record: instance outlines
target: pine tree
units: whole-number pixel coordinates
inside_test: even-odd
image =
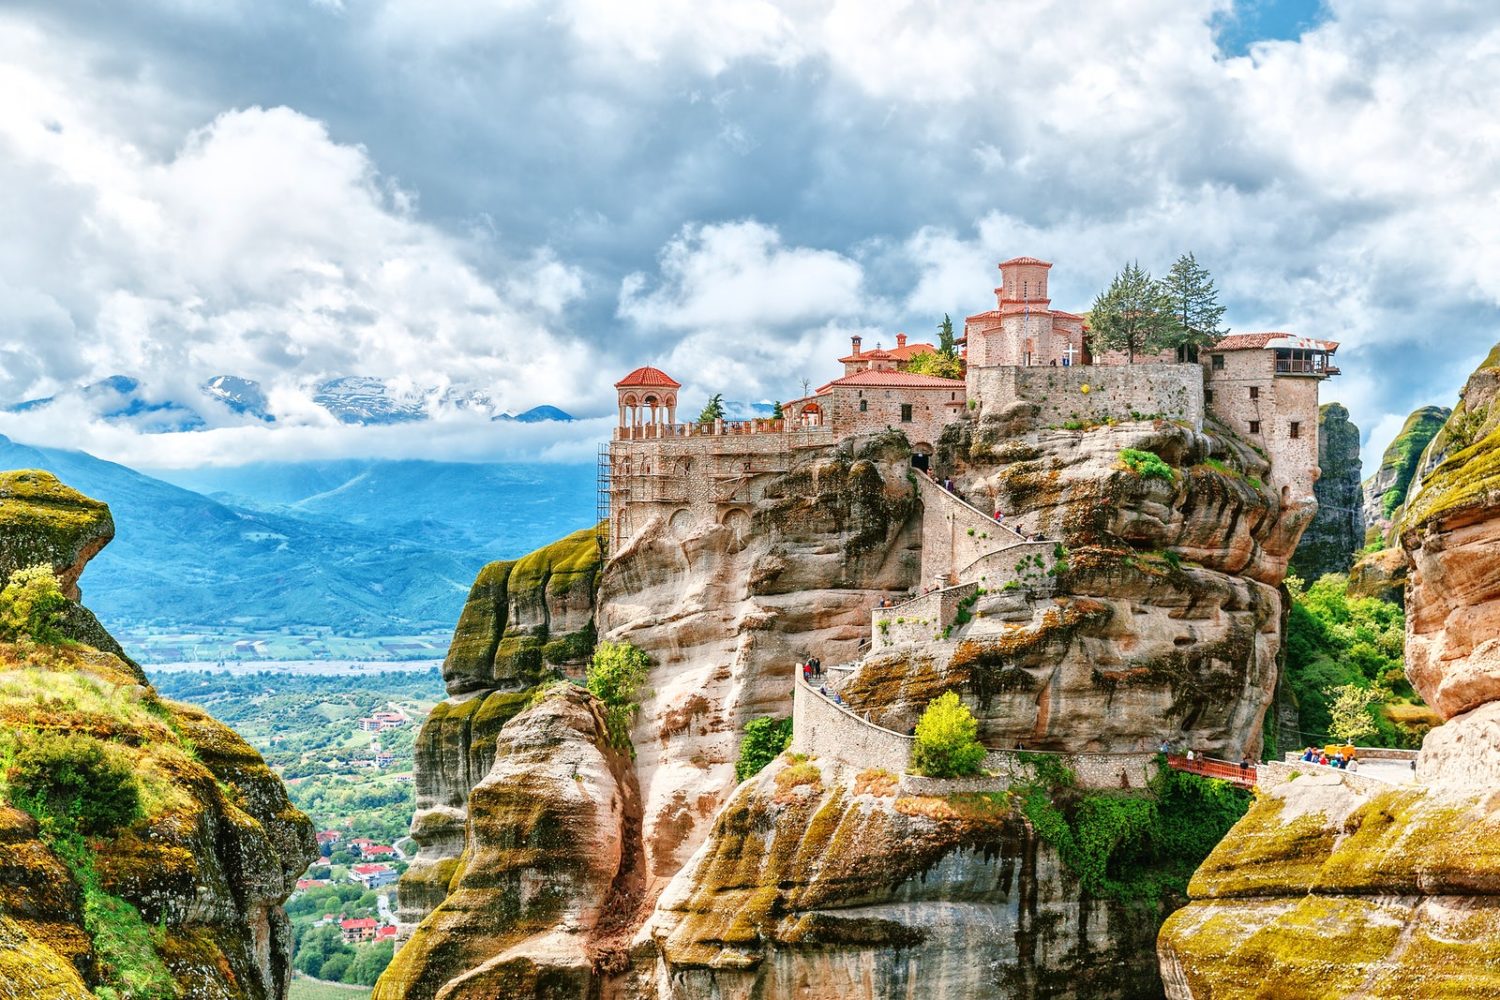
[[[1171,302],[1163,286],[1136,263],[1127,264],[1095,301],[1089,315],[1091,350],[1097,355],[1109,350],[1124,350],[1131,364],[1137,352],[1154,352],[1173,345],[1170,339],[1174,319]]]
[[[1174,263],[1163,283],[1171,302],[1173,321],[1169,346],[1177,347],[1181,360],[1195,360],[1199,349],[1210,346],[1228,332],[1219,326],[1226,308],[1218,304],[1217,290],[1207,269],[1198,264],[1192,253],[1186,253]]]
[[[723,404],[722,393],[714,395],[706,404],[699,416],[699,423],[711,423],[718,419],[723,419],[725,414]]]
[[[940,326],[939,331],[939,353],[950,358],[956,357],[955,338],[953,326],[950,316],[946,313]]]
[[[771,419],[780,420],[784,419],[784,412],[782,404],[779,401],[775,403]]]

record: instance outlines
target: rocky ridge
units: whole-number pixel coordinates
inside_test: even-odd
[[[1318,463],[1321,475],[1313,486],[1319,509],[1303,536],[1292,559],[1291,568],[1302,579],[1311,582],[1328,573],[1347,573],[1365,544],[1366,495],[1361,486],[1360,437],[1358,428],[1350,421],[1347,408],[1334,401],[1320,406],[1318,428]]]
[[[1500,352],[1494,352],[1466,384],[1460,404],[1430,443],[1394,527],[1406,562],[1406,672],[1417,692],[1447,721],[1426,736],[1412,786],[1329,773],[1302,775],[1267,790],[1203,865],[1189,889],[1193,902],[1168,920],[1158,940],[1162,971],[1170,1000],[1259,996],[1258,984],[1273,973],[1282,997],[1500,997],[1496,942],[1500,940],[1500,865],[1493,848],[1500,823],[1494,796],[1500,781],[1500,581],[1494,570],[1500,526]]]
[[[280,905],[315,852],[310,821],[291,806],[280,780],[241,738],[196,708],[163,701],[90,613],[70,600],[58,627],[70,642],[58,646],[26,638],[0,644],[0,732],[7,755],[65,737],[125,764],[139,787],[140,810],[135,820],[77,842],[59,839],[55,826],[18,807],[12,787],[0,794],[0,982],[24,995],[69,1000],[124,994],[233,1000],[281,1000],[290,982],[291,927]],[[84,565],[114,534],[107,507],[69,489],[43,471],[0,472],[0,567],[7,575],[19,566],[46,562],[73,593]]]
[[[754,504],[750,530],[650,524],[602,567],[592,621],[598,635],[640,646],[654,662],[634,736],[639,807],[639,901],[624,930],[636,934],[628,950],[596,950],[582,883],[541,877],[520,885],[557,893],[556,906],[533,922],[527,899],[464,875],[485,839],[519,845],[514,816],[501,823],[478,789],[518,771],[507,759],[512,733],[531,728],[534,709],[506,719],[497,706],[478,739],[474,721],[499,694],[510,710],[536,680],[514,658],[526,637],[509,568],[487,569],[474,588],[446,670],[451,695],[422,732],[416,834],[424,849],[401,891],[417,929],[380,988],[383,999],[420,980],[435,998],[462,996],[498,968],[527,969],[515,995],[672,997],[776,995],[794,981],[813,995],[908,996],[912,983],[949,982],[957,995],[982,995],[1002,980],[1020,996],[1140,996],[1159,988],[1149,948],[1151,920],[1130,919],[1087,893],[1002,794],[957,811],[948,797],[894,792],[896,776],[851,772],[827,760],[783,760],[736,790],[732,770],[740,728],[752,716],[789,714],[792,664],[815,651],[827,665],[856,659],[870,635],[872,606],[918,585],[922,510],[903,439],[887,435],[848,448],[811,449]],[[930,697],[953,688],[978,710],[987,739],[1045,749],[1150,751],[1166,736],[1226,757],[1259,749],[1261,720],[1272,697],[1281,615],[1278,587],[1313,506],[1280,506],[1266,461],[1224,429],[1151,419],[1068,431],[1043,427],[1026,409],[952,426],[939,447],[935,468],[976,503],[1006,510],[1007,522],[1058,543],[1034,584],[984,595],[949,633],[898,644],[864,660],[844,690],[856,709],[903,731]],[[1124,449],[1148,450],[1165,463],[1165,477],[1142,475],[1121,461]],[[554,822],[576,846],[557,845],[566,857],[614,838]],[[562,603],[531,586],[524,601],[556,617]],[[996,931],[976,953],[964,919]],[[609,865],[586,888],[596,902]],[[593,979],[581,978],[581,954],[592,955]],[[537,946],[567,932],[568,947]],[[894,845],[923,844],[911,858]]]

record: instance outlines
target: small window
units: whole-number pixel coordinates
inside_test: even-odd
[[[1249,399],[1255,400],[1259,398],[1259,386],[1251,386],[1249,389]]]
[[[1258,420],[1251,420],[1249,423],[1249,433],[1254,434],[1259,434],[1261,429],[1261,422]]]
[[[860,412],[866,412],[868,409],[868,400],[861,399],[859,404],[859,408]]]
[[[1204,393],[1204,399],[1206,404],[1211,404],[1213,401],[1213,390],[1207,388]]]
[[[1211,365],[1212,369],[1218,371],[1223,370],[1225,366],[1224,359],[1224,355],[1220,354],[1215,354],[1211,356]]]
[[[1290,422],[1289,437],[1295,439],[1300,437],[1300,423],[1295,421]]]
[[[901,422],[912,422],[913,418],[913,409],[912,404],[901,404]]]

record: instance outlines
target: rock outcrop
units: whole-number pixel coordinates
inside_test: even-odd
[[[1384,451],[1380,465],[1362,485],[1364,518],[1367,529],[1367,543],[1386,538],[1421,464],[1424,451],[1452,414],[1452,410],[1446,407],[1426,406],[1412,412],[1405,421],[1400,431]]]
[[[1279,995],[1291,998],[1500,996],[1500,858],[1494,849],[1500,829],[1500,596],[1500,454],[1500,352],[1494,352],[1466,384],[1459,406],[1430,442],[1392,530],[1401,541],[1406,563],[1406,649],[1408,677],[1421,696],[1447,721],[1426,736],[1411,785],[1325,771],[1266,788],[1248,816],[1229,833],[1192,880],[1191,903],[1168,920],[1159,939],[1162,973],[1170,1000],[1262,996],[1261,982],[1274,975]]]
[[[1350,421],[1347,409],[1334,401],[1320,406],[1318,428],[1318,460],[1320,475],[1314,486],[1318,507],[1317,514],[1302,536],[1291,562],[1292,571],[1310,583],[1329,573],[1347,573],[1365,544],[1365,496],[1361,486],[1360,438],[1358,428]]]
[[[662,897],[648,932],[657,952],[651,995],[664,1000],[693,1000],[704,997],[921,997],[1104,998],[1142,996],[1154,981],[1149,911],[1080,895],[1076,880],[1005,796],[906,794],[893,774],[878,770],[856,772],[824,760],[798,762],[784,756],[738,789],[716,818],[710,837]]]
[[[511,871],[515,859],[478,862],[487,837],[514,849],[516,817],[480,792],[539,769],[524,755],[512,762],[511,733],[531,728],[530,712],[511,718],[540,674],[515,663],[520,638],[512,570],[488,568],[475,587],[445,672],[451,693],[419,737],[417,838],[423,851],[402,885],[403,905],[417,927],[380,986],[380,996],[458,997],[503,984],[516,995],[642,998],[721,996],[907,996],[940,982],[954,995],[1139,996],[1156,982],[1150,943],[1155,922],[1088,899],[1003,796],[958,813],[947,799],[893,793],[821,759],[783,762],[736,792],[732,768],[744,722],[759,715],[789,715],[794,663],[815,652],[828,665],[860,659],[878,599],[906,595],[920,583],[923,504],[903,438],[887,435],[841,447],[809,448],[757,490],[746,527],[661,520],[641,527],[601,569],[592,625],[599,636],[639,646],[653,661],[634,730],[640,901],[623,929],[639,931],[632,948],[601,947],[594,911],[619,852],[596,828],[609,813],[572,826],[551,822],[544,863],[598,854],[604,865],[565,880],[526,868],[517,893],[482,870]],[[843,690],[854,708],[903,731],[931,697],[952,688],[979,711],[986,739],[1043,749],[1142,752],[1168,737],[1226,757],[1255,751],[1274,687],[1282,611],[1278,588],[1313,506],[1282,501],[1265,459],[1224,429],[1151,419],[1071,431],[1038,427],[1024,413],[954,425],[939,445],[936,472],[1028,534],[1042,534],[1026,584],[981,595],[968,620],[868,656]],[[1145,476],[1121,462],[1124,449],[1147,450],[1164,462],[1165,476]],[[590,803],[605,799],[588,778],[581,789]],[[529,900],[540,892],[549,902],[532,920]],[[541,814],[557,795],[543,787]]]
[[[0,643],[0,742],[8,759],[66,737],[70,751],[90,748],[127,767],[141,800],[137,817],[74,842],[38,801],[18,798],[14,776],[0,800],[0,983],[22,995],[54,998],[173,995],[231,1000],[281,1000],[290,982],[291,927],[280,905],[315,852],[310,821],[291,806],[282,783],[252,748],[226,727],[194,707],[162,701],[112,641],[54,645],[23,637]],[[113,534],[107,507],[64,488],[50,475],[31,471],[5,474],[0,506],[0,550],[11,567],[48,561],[73,585],[84,562]],[[62,621],[65,633],[81,622],[108,638],[91,615],[71,604]]]
[[[500,996],[595,997],[591,984],[629,966],[626,946],[643,898],[639,794],[629,756],[611,746],[602,704],[581,688],[565,683],[543,691],[538,704],[515,716],[501,728],[493,746],[494,765],[470,793],[465,852],[449,874],[450,889],[424,919],[378,983],[376,1000],[475,1000]]]

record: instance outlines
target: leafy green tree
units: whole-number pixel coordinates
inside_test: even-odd
[[[784,419],[784,413],[782,403],[778,401],[775,403],[772,415],[772,419],[780,420]]]
[[[585,678],[586,687],[604,703],[611,742],[617,749],[634,751],[630,738],[630,726],[638,706],[636,698],[647,677],[650,665],[649,657],[640,649],[630,644],[604,641],[598,644]]]
[[[393,943],[390,940],[363,944],[357,947],[353,960],[343,978],[344,982],[369,986],[373,986],[392,959],[394,951]]]
[[[1351,743],[1358,739],[1375,734],[1378,728],[1368,709],[1381,700],[1380,692],[1352,684],[1344,684],[1329,689],[1326,693],[1331,700],[1329,732],[1335,739]]]
[[[322,963],[318,977],[335,982],[344,982],[352,960],[349,954],[341,952],[331,955]]]
[[[945,313],[944,318],[939,327],[939,353],[950,358],[956,358],[955,336],[953,326],[950,316]]]
[[[946,355],[940,352],[924,351],[911,358],[907,363],[906,370],[914,373],[954,379],[962,377],[961,363],[956,356]]]
[[[16,753],[9,778],[10,792],[15,802],[35,815],[49,817],[85,835],[102,834],[130,823],[140,815],[140,787],[132,767],[119,750],[91,736],[79,733],[38,732],[24,737]]]
[[[698,419],[698,423],[711,423],[716,420],[722,420],[725,415],[722,393],[716,393],[710,398],[701,412]]]
[[[792,720],[788,718],[779,720],[768,716],[752,719],[745,725],[736,768],[737,781],[744,781],[758,773],[790,745],[792,734]]]
[[[1168,346],[1177,347],[1183,360],[1195,360],[1199,349],[1210,346],[1226,334],[1227,330],[1220,326],[1226,308],[1218,303],[1218,294],[1209,271],[1197,263],[1192,252],[1181,256],[1172,266],[1162,284],[1171,304],[1173,323],[1167,338]]]
[[[30,637],[40,642],[55,643],[64,639],[57,628],[68,602],[52,569],[46,565],[34,565],[13,571],[8,583],[0,593],[0,634],[8,638]]]
[[[917,724],[911,765],[916,773],[939,778],[950,778],[978,774],[986,751],[977,738],[977,723],[968,707],[961,702],[956,692],[948,691],[928,704]]]
[[[1132,364],[1136,353],[1150,353],[1171,346],[1170,336],[1174,320],[1171,302],[1162,285],[1136,263],[1131,261],[1112,281],[1109,287],[1097,297],[1089,313],[1090,345],[1096,355],[1112,350],[1124,350]]]

